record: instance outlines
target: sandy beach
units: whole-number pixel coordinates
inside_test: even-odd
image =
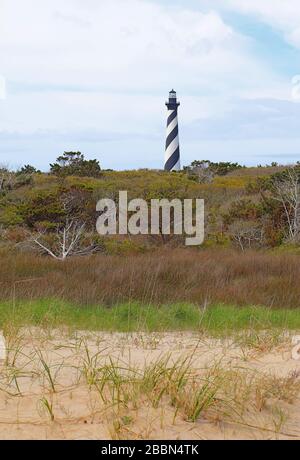
[[[292,339],[289,335],[283,338],[274,346],[268,346],[267,336],[256,343],[249,343],[244,339],[216,339],[194,333],[135,334],[74,332],[60,330],[42,330],[33,328],[9,332],[7,338],[8,354],[1,366],[0,395],[0,439],[9,439],[191,439],[300,439],[300,362],[292,358]]]

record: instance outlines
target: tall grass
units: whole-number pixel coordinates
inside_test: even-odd
[[[189,303],[201,306],[208,306],[214,304],[227,304],[239,306],[260,305],[270,308],[295,309],[300,307],[300,270],[299,257],[291,254],[277,254],[254,252],[241,253],[230,250],[161,250],[154,253],[118,256],[98,255],[86,258],[72,259],[62,263],[47,257],[41,257],[25,254],[1,254],[0,273],[0,300],[13,302],[51,298],[55,298],[81,306],[100,305],[113,306],[121,303],[136,302],[144,304]]]

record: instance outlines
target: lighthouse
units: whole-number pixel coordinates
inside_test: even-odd
[[[166,147],[165,154],[165,164],[164,169],[167,171],[180,171],[180,151],[179,142],[178,119],[178,108],[180,104],[177,100],[176,92],[173,89],[169,94],[169,99],[166,104],[168,110],[167,129]]]

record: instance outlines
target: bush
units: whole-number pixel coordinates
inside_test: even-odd
[[[101,177],[101,168],[99,163],[97,159],[91,160],[86,160],[81,152],[64,152],[64,154],[56,159],[56,163],[50,165],[50,169],[51,173],[57,176],[62,177],[72,176],[85,177]]]

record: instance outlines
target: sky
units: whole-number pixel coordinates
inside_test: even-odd
[[[47,0],[0,0],[0,164],[16,169],[25,164],[32,164],[45,171],[63,151],[80,150],[88,158],[98,158],[103,169],[163,168],[166,115],[165,102],[171,89],[176,89],[180,102],[179,123],[182,165],[189,165],[193,160],[236,161],[247,165],[268,164],[274,161],[285,164],[300,160],[300,0]]]

